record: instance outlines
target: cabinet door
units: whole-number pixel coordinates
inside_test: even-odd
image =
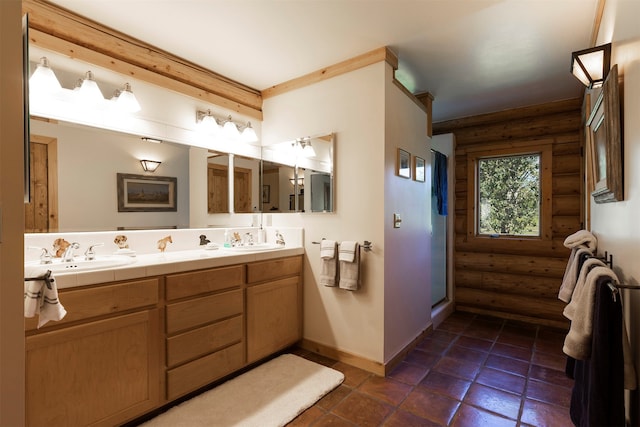
[[[115,425],[139,415],[157,406],[160,401],[160,387],[159,380],[160,368],[159,309],[153,309],[34,335],[26,338],[26,420],[28,426],[48,426]]]
[[[300,339],[302,334],[301,315],[301,292],[300,277],[296,276],[268,283],[247,287],[247,362],[251,363],[269,355],[294,343]]]

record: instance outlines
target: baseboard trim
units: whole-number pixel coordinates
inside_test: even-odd
[[[433,331],[433,325],[430,325],[413,340],[393,357],[389,362],[383,364],[363,357],[339,350],[329,346],[307,339],[303,339],[297,344],[303,349],[319,355],[324,356],[367,371],[379,376],[385,377],[419,344],[425,337]]]

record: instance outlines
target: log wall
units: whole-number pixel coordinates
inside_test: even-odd
[[[455,166],[455,235],[454,270],[456,310],[485,314],[564,328],[568,328],[568,322],[562,315],[564,304],[556,298],[570,252],[562,244],[566,237],[582,228],[582,190],[583,174],[582,165],[581,98],[563,101],[438,123],[433,124],[434,134],[454,133],[456,143]],[[510,239],[485,239],[471,238],[467,235],[468,210],[467,150],[485,149],[498,151],[511,146],[516,142],[543,140],[552,140],[552,181],[551,238],[546,240]]]

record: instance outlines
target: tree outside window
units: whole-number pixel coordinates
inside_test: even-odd
[[[540,153],[478,159],[477,177],[478,181],[478,204],[477,208],[478,216],[478,235],[540,236],[540,197],[541,193],[540,160]]]

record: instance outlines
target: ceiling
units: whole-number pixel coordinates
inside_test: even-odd
[[[413,93],[429,92],[434,95],[433,118],[435,122],[581,96],[583,86],[569,74],[571,52],[589,47],[597,0],[51,0],[51,2],[258,90],[264,89],[383,46],[388,46],[400,57],[396,77]]]

